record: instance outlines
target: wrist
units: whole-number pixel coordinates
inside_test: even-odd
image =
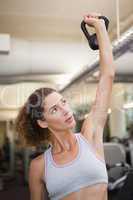
[[[94,25],[96,32],[97,32],[101,31],[99,32],[106,30],[105,23],[103,20],[100,20]]]

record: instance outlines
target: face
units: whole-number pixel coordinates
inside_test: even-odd
[[[47,122],[48,126],[48,128],[52,128],[53,130],[60,131],[65,131],[65,130],[74,128],[76,123],[74,118],[73,113],[66,99],[60,94],[56,92],[54,92],[50,94],[45,98],[44,107],[44,113],[45,121]]]

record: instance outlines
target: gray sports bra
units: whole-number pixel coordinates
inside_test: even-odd
[[[75,134],[75,135],[77,139],[79,147],[79,149],[77,157],[69,163],[61,165],[56,164],[54,160],[53,159],[51,151],[51,147],[47,150],[46,150],[44,154],[45,164],[45,182],[48,193],[51,200],[59,200],[71,193],[77,191],[82,188],[89,186],[92,186],[93,184],[104,183],[108,184],[108,179],[105,162],[97,157],[95,153],[93,148],[87,140],[82,134],[78,133]]]

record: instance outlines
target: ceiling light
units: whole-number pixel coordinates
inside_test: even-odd
[[[123,105],[124,110],[125,109],[128,109],[133,108],[133,102],[129,102],[131,103],[127,103]]]

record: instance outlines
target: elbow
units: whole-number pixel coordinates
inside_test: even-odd
[[[111,71],[109,74],[109,78],[110,76],[113,80],[115,77],[115,71]]]
[[[101,73],[101,77],[104,77],[114,80],[115,76],[115,71],[111,70],[112,71],[107,71],[103,73]]]
[[[116,69],[116,67],[114,63],[112,62],[108,62],[104,63],[104,64],[100,66],[100,74],[103,75],[113,77],[115,77]]]
[[[115,77],[115,73],[116,73],[115,71],[115,67],[111,65],[108,66],[110,67],[105,67],[102,74],[106,76],[114,78]]]
[[[115,71],[115,66],[113,66],[110,68],[109,75],[110,77],[114,78],[115,77],[116,69]]]

